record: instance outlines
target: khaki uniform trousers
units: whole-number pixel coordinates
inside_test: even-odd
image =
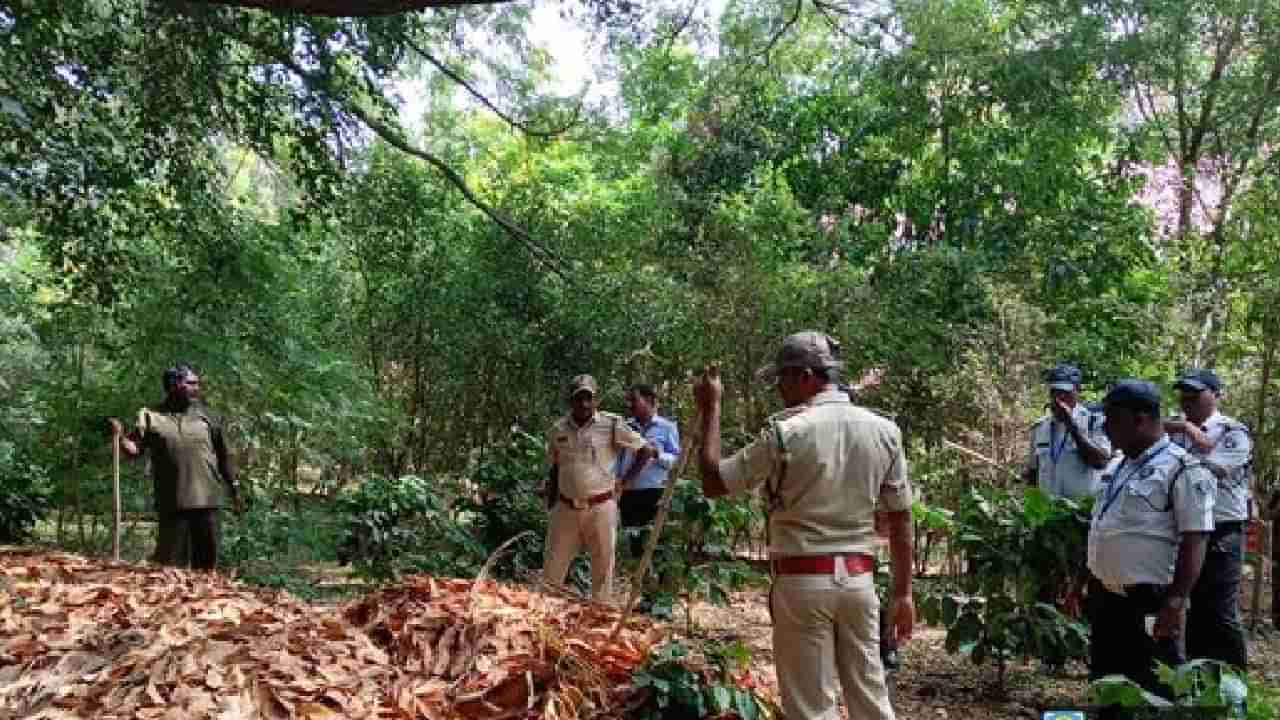
[[[848,577],[840,567],[837,575],[780,575],[775,578],[771,590],[771,604],[773,619],[773,647],[784,716],[789,720],[832,720],[838,717],[836,678],[842,689],[850,720],[894,720],[879,648],[879,602],[871,572]]]
[[[558,501],[551,511],[546,541],[544,580],[551,585],[563,585],[570,563],[584,544],[590,554],[592,578],[592,600],[607,601],[612,587],[615,561],[615,549],[617,537],[618,509],[616,500],[611,500],[579,510],[562,501]]]

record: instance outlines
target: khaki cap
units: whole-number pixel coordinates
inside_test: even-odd
[[[590,392],[593,396],[598,395],[598,385],[594,377],[588,374],[580,374],[572,379],[569,385],[569,397],[572,398],[581,392],[585,391]]]
[[[839,350],[839,344],[827,334],[816,331],[801,331],[785,338],[773,362],[761,367],[756,374],[757,379],[767,383],[775,381],[780,371],[785,368],[821,368],[826,369],[843,367],[843,363],[835,358]]]

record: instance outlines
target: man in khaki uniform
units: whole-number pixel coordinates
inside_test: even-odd
[[[162,379],[167,397],[162,403],[139,411],[137,425],[131,433],[124,436],[121,422],[113,417],[109,421],[127,458],[135,458],[150,451],[157,512],[157,543],[154,561],[164,564],[212,571],[216,566],[218,550],[218,514],[221,503],[220,483],[224,482],[238,512],[242,507],[221,423],[200,401],[200,379],[192,367],[184,363],[166,370]]]
[[[613,579],[618,517],[617,497],[621,488],[653,455],[653,448],[618,415],[597,410],[599,391],[595,379],[589,375],[579,375],[571,381],[569,391],[570,413],[556,421],[547,436],[547,457],[556,480],[557,496],[551,508],[546,543],[544,580],[556,586],[563,583],[570,564],[582,545],[586,545],[591,558],[593,600],[608,600]],[[628,477],[620,482],[612,472],[619,455],[623,449],[635,449],[637,458]]]
[[[712,497],[763,487],[770,503],[770,556],[774,578],[770,598],[774,624],[773,645],[784,715],[793,720],[836,717],[837,678],[851,719],[893,720],[879,649],[879,604],[873,580],[876,512],[882,512],[889,529],[892,576],[893,631],[903,640],[910,638],[914,621],[911,587],[911,497],[900,431],[894,423],[854,404],[838,387],[837,347],[829,336],[809,330],[786,337],[774,362],[761,369],[760,376],[775,383],[788,409],[772,417],[757,439],[727,459],[721,459],[720,411],[723,388],[715,365],[694,385],[704,434],[699,459],[704,494]]]

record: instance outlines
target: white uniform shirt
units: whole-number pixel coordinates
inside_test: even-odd
[[[1207,454],[1194,447],[1185,433],[1175,433],[1170,436],[1173,442],[1199,458],[1226,471],[1226,477],[1218,478],[1214,515],[1216,523],[1247,521],[1250,492],[1248,471],[1251,449],[1251,439],[1247,427],[1232,418],[1216,412],[1200,426],[1213,444],[1213,449]]]
[[[720,463],[718,471],[731,493],[765,486],[773,506],[770,516],[770,554],[774,557],[800,555],[875,553],[874,512],[910,510],[912,498],[900,430],[895,423],[850,402],[846,393],[831,389],[818,393],[807,403],[774,416],[756,440]]]
[[[1104,470],[1095,501],[1088,540],[1088,568],[1103,582],[1110,585],[1154,584],[1167,585],[1172,582],[1179,543],[1184,532],[1212,532],[1216,481],[1206,466],[1164,436],[1137,458],[1118,457]]]
[[[1090,467],[1085,461],[1068,429],[1050,414],[1039,420],[1031,432],[1031,443],[1026,463],[1027,469],[1035,470],[1040,490],[1051,496],[1078,497],[1092,496],[1096,491],[1103,470]],[[1111,445],[1103,429],[1103,415],[1091,412],[1083,403],[1077,403],[1071,413],[1072,421],[1089,442],[1106,454],[1111,454]]]

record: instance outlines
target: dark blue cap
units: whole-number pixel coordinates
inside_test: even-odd
[[[1199,392],[1207,389],[1219,394],[1222,387],[1221,381],[1214,371],[1208,369],[1192,368],[1184,372],[1174,384],[1174,388],[1179,390],[1186,389]]]
[[[1102,403],[1105,408],[1117,407],[1135,412],[1146,412],[1158,416],[1160,412],[1161,400],[1161,393],[1155,384],[1148,381],[1129,378],[1121,380],[1113,385],[1103,399]]]
[[[1073,390],[1081,384],[1082,373],[1076,366],[1064,363],[1056,366],[1045,373],[1045,383],[1053,389],[1068,391]]]

